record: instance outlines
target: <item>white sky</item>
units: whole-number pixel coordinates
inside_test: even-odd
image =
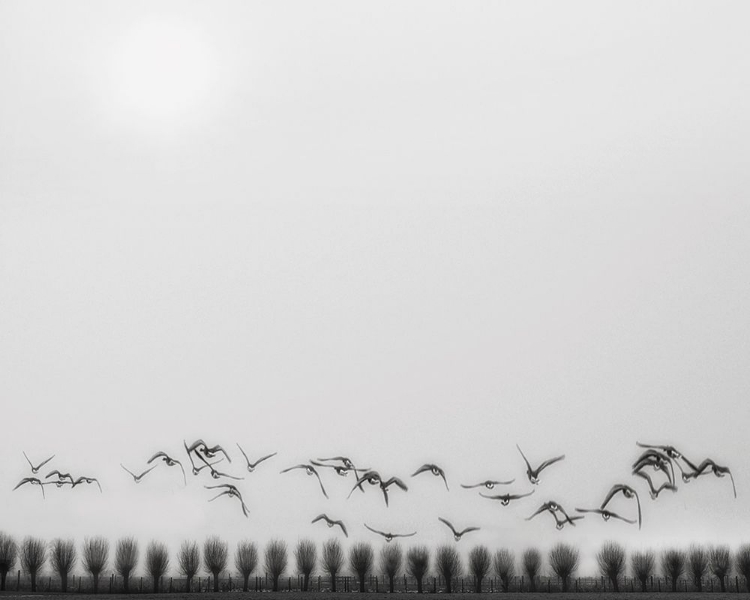
[[[3,2],[0,6],[0,266],[1,528],[17,535],[161,538],[176,549],[181,540],[217,533],[228,539],[326,539],[332,531],[308,523],[321,512],[346,520],[355,538],[381,543],[361,526],[420,533],[416,540],[433,546],[453,539],[436,517],[483,528],[460,544],[546,548],[559,538],[580,544],[588,562],[601,542],[612,537],[634,548],[697,541],[739,543],[750,522],[750,469],[746,464],[750,382],[750,209],[747,4],[736,2],[445,3],[107,3]],[[740,498],[733,500],[729,481],[706,477],[652,503],[643,488],[644,530],[589,517],[574,530],[555,531],[550,519],[523,522],[542,500],[556,498],[567,508],[597,505],[612,483],[629,481],[636,440],[673,443],[695,460],[710,456],[734,469]],[[255,455],[280,453],[240,484],[253,515],[246,521],[232,500],[208,504],[202,478],[183,488],[177,472],[158,468],[136,488],[117,464],[137,469],[159,448],[182,456],[182,441],[198,437]],[[281,468],[333,452],[405,478],[426,460],[444,465],[453,491],[423,474],[386,509],[376,493],[344,499],[352,483],[325,473],[330,501],[302,473],[279,476]],[[546,472],[534,498],[504,509],[458,487],[487,478],[517,477],[509,491],[527,491],[516,441],[535,460],[565,452],[568,459]],[[46,502],[35,488],[10,489],[27,471],[22,449],[37,461],[56,452],[50,467],[99,476],[105,489],[49,490]]]

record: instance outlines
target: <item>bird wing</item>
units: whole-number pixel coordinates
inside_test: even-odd
[[[621,492],[627,487],[620,484],[616,484],[611,487],[604,500],[599,507],[603,510],[607,505],[617,493]]]
[[[212,469],[213,472],[222,477],[226,477],[235,480],[241,480],[244,478],[240,477],[234,476]]]
[[[37,470],[41,468],[55,457],[55,455],[53,455],[51,456],[42,462],[37,466]]]
[[[312,468],[311,469],[312,471],[318,480],[321,489],[325,497],[328,498],[328,496],[323,484],[323,483],[316,469]]]
[[[63,474],[58,471],[60,470],[53,470],[45,476],[45,479],[50,477],[57,474],[58,478],[62,478]]]
[[[187,448],[188,452],[192,452],[194,451],[201,446],[208,448],[206,444],[202,439],[198,439],[192,444]]]
[[[400,487],[403,491],[408,491],[408,487],[406,485],[403,481],[396,477],[392,477],[382,485],[387,488],[392,484],[398,485],[396,486]]]
[[[159,451],[154,454],[149,460],[148,458],[147,464],[149,464],[155,460],[159,458],[165,458],[169,459],[169,457],[165,452],[161,451]]]
[[[405,534],[391,534],[392,537],[411,537],[417,534],[415,533],[417,532],[411,532],[413,533]]]
[[[428,464],[424,464],[415,471],[411,476],[412,477],[413,477],[419,474],[432,469],[433,465]]]
[[[278,453],[276,452],[269,454],[262,457],[255,462],[250,465],[252,468],[256,467],[262,462],[276,455]]]
[[[541,471],[555,463],[565,459],[565,455],[561,455],[544,461],[538,466],[537,470],[537,474],[541,472]]]
[[[369,530],[375,533],[382,535],[383,537],[387,537],[389,535],[381,531],[375,529],[371,527],[365,523],[364,526]]]
[[[334,521],[334,524],[340,526],[340,527],[347,538],[348,538],[348,532],[344,524],[341,520],[337,520],[339,521]]]
[[[458,533],[454,527],[450,522],[445,519],[441,517],[437,517],[439,518],[437,519],[446,525],[450,528],[454,535],[458,535]]]
[[[614,518],[622,520],[630,524],[634,524],[638,521],[635,520],[626,518],[616,513],[609,511],[610,516]]]
[[[303,464],[299,464],[294,466],[281,470],[283,471],[280,471],[281,474],[288,472],[295,469],[303,468],[307,469],[307,465]]]
[[[120,462],[120,466],[134,478],[138,477],[133,473],[133,472],[128,469],[121,463]],[[78,478],[76,481],[76,483],[80,483],[82,480],[82,478]]]
[[[506,495],[511,499],[518,499],[530,496],[530,495],[534,494],[535,490],[531,490],[530,492],[521,494],[512,494]]]
[[[30,460],[26,454],[25,451],[22,451],[24,456],[32,470],[34,469],[34,467]]]
[[[530,471],[532,470],[531,466],[529,462],[520,448],[520,447],[517,443],[516,446],[520,453],[527,467],[527,470]]]
[[[215,452],[220,452],[224,454],[230,464],[232,462],[231,458],[225,450],[219,445],[217,445],[210,449],[211,452],[217,453]]]
[[[549,509],[547,503],[544,503],[531,515],[524,520],[528,520],[527,521],[532,519],[542,512],[550,510]]]
[[[311,521],[313,524],[319,521],[320,520],[326,520],[327,523],[329,520],[326,514],[320,514]]]
[[[442,478],[445,484],[447,490],[449,491],[449,488],[445,474],[443,470],[439,468],[439,474]]]
[[[460,484],[461,487],[465,489],[471,489],[476,488],[482,486],[483,486],[488,482],[483,482],[476,484],[472,485]]]
[[[30,478],[26,477],[28,478],[24,478],[12,489],[14,490],[21,486],[34,480],[34,478]]]
[[[252,466],[249,460],[247,455],[240,445],[238,444],[240,443],[236,443],[237,446],[241,452],[244,457],[246,461],[248,466]]]
[[[159,465],[155,465],[148,469],[147,469],[137,477],[141,478],[143,477],[147,474],[156,468]]]
[[[461,531],[461,532],[457,535],[462,536],[467,533],[480,530],[480,528],[478,527],[472,526],[474,527],[468,527]]]

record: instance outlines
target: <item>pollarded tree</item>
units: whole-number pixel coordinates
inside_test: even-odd
[[[129,593],[129,581],[131,575],[138,563],[139,553],[137,540],[133,537],[119,539],[116,545],[115,562],[115,568],[118,573],[123,579],[123,590],[126,594]]]
[[[153,581],[153,593],[159,593],[160,589],[160,581],[162,577],[166,572],[169,566],[170,560],[167,546],[163,543],[155,541],[151,541],[148,546],[146,552],[146,568]]]
[[[303,574],[303,591],[308,591],[310,577],[315,568],[317,560],[317,548],[314,542],[308,539],[304,539],[299,541],[295,550],[295,558],[298,571]]]
[[[509,591],[509,585],[510,581],[514,576],[515,558],[513,553],[507,549],[502,549],[497,551],[496,550],[493,560],[493,564],[496,575],[500,578],[503,592],[506,593]]]
[[[649,578],[652,577],[656,566],[656,559],[653,551],[650,550],[646,551],[638,551],[631,554],[631,566],[633,577],[639,580],[641,588],[641,592],[646,592]]]
[[[562,581],[562,591],[567,593],[569,586],[570,578],[578,567],[579,561],[579,553],[577,549],[568,544],[562,543],[558,543],[549,551],[549,560],[550,566],[553,571]]]
[[[14,539],[9,535],[3,532],[0,532],[0,591],[5,591],[5,588],[7,573],[12,570],[17,559],[18,551],[18,546]]]
[[[745,579],[747,590],[750,591],[750,545],[746,544],[740,547],[737,551],[735,561],[735,567],[738,573],[742,575]]]
[[[626,554],[623,546],[613,541],[609,541],[604,543],[602,547],[597,554],[597,561],[601,574],[605,577],[609,579],[615,592],[619,592],[619,578],[624,574],[626,565]]]
[[[452,546],[443,545],[438,548],[436,554],[436,569],[445,581],[446,589],[446,593],[452,593],[452,580],[461,572],[462,566],[460,557],[456,549]]]
[[[702,591],[703,578],[707,575],[709,564],[709,554],[705,547],[700,545],[695,544],[690,546],[688,553],[688,566],[695,586],[698,592]]]
[[[328,540],[324,543],[322,551],[322,560],[324,569],[329,575],[331,582],[331,591],[336,593],[336,581],[338,574],[343,567],[344,561],[344,552],[340,542],[336,538]]]
[[[278,591],[279,587],[278,583],[281,576],[287,568],[288,559],[287,550],[287,546],[285,542],[281,540],[271,540],[267,546],[265,552],[265,567],[267,572],[271,575],[273,584],[273,591]]]
[[[77,559],[74,539],[63,540],[58,538],[51,543],[51,561],[53,569],[57,572],[60,578],[62,592],[66,593],[68,589],[68,579],[75,565]]]
[[[200,550],[196,541],[183,541],[178,552],[178,564],[180,571],[186,578],[186,589],[189,594],[191,591],[192,580],[199,570],[200,564]]]
[[[207,571],[213,575],[214,583],[214,592],[219,592],[219,579],[221,572],[225,570],[228,562],[228,544],[220,539],[218,536],[211,536],[204,541],[203,555],[204,565]]]
[[[732,562],[730,550],[728,546],[723,545],[712,547],[709,554],[710,568],[713,574],[719,579],[721,592],[726,592],[726,579],[731,570]]]
[[[249,588],[249,578],[258,565],[258,551],[255,543],[247,541],[239,542],[235,555],[235,566],[242,575],[244,580],[243,591],[247,592]]]
[[[542,555],[536,548],[530,548],[525,550],[522,557],[523,569],[529,580],[529,588],[531,592],[536,592],[536,580],[541,570],[542,560]]]
[[[410,575],[416,579],[417,583],[417,592],[421,594],[423,591],[423,579],[429,570],[430,558],[429,550],[427,546],[421,545],[409,549],[407,553],[407,570]]]
[[[372,570],[374,559],[374,553],[371,545],[363,542],[358,542],[351,547],[349,555],[349,561],[351,569],[355,572],[359,580],[359,588],[360,592],[366,592],[366,587],[365,578],[368,572]]]
[[[469,564],[470,570],[475,579],[475,593],[481,593],[482,585],[483,580],[489,572],[491,564],[490,552],[486,546],[476,546],[470,551],[469,558]]]
[[[29,575],[31,583],[31,591],[36,592],[36,581],[37,575],[42,568],[46,561],[47,556],[46,551],[46,546],[43,540],[29,536],[23,540],[21,548],[21,563],[23,568]]]
[[[398,575],[402,567],[403,559],[403,552],[399,543],[386,543],[382,548],[380,554],[380,564],[382,571],[389,577],[389,589],[390,593],[394,593],[394,585],[395,579]]]
[[[672,587],[672,591],[676,593],[679,577],[683,574],[685,566],[685,557],[684,553],[676,549],[668,549],[662,556],[661,565],[664,576],[671,580]]]
[[[93,589],[94,593],[98,593],[99,579],[101,573],[106,568],[109,556],[109,544],[108,540],[102,537],[89,538],[85,539],[83,547],[83,563],[85,568],[93,578]]]

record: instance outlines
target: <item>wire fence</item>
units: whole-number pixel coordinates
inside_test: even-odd
[[[723,583],[716,577],[703,578],[700,582],[687,578],[681,578],[674,582],[668,578],[652,576],[644,582],[632,577],[622,577],[617,580],[618,591],[637,592],[643,591],[652,592],[741,592],[750,591],[750,583],[742,576],[725,577]],[[466,576],[453,578],[451,587],[453,593],[504,593],[543,592],[554,593],[563,591],[563,581],[557,577],[539,576],[532,581],[522,575],[509,578],[506,584],[498,577],[485,577],[477,588],[476,577]],[[205,593],[214,592],[216,583],[213,577],[195,576],[189,584],[185,577],[163,577],[159,579],[159,591],[166,593]],[[356,576],[337,576],[334,583],[329,576],[315,575],[309,578],[307,591],[324,592],[360,592],[360,582]],[[603,592],[616,591],[612,582],[605,577],[571,577],[568,583],[568,592]],[[125,589],[123,578],[115,574],[99,577],[98,594],[124,593]],[[89,576],[69,576],[66,592],[94,593],[94,578]],[[134,576],[129,579],[129,594],[154,593],[155,583],[151,576]],[[265,592],[274,590],[273,578],[267,574],[249,576],[246,591]],[[36,577],[36,591],[41,592],[63,592],[60,577],[46,574]],[[383,593],[390,591],[390,579],[383,575],[368,575],[365,579],[365,592]],[[228,575],[218,579],[218,590],[222,592],[244,591],[245,585],[244,577]],[[276,590],[281,591],[304,591],[304,576],[287,576],[279,577]],[[18,570],[14,579],[10,575],[6,581],[6,591],[31,591],[31,579]],[[425,576],[422,581],[422,592],[427,593],[445,593],[447,589],[446,581],[440,576]],[[405,574],[394,578],[393,591],[400,593],[417,592],[418,580]]]

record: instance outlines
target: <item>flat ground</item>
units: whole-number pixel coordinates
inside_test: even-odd
[[[284,591],[276,592],[251,592],[233,591],[217,593],[197,593],[133,594],[129,595],[115,594],[100,594],[110,600],[167,600],[198,600],[225,600],[228,595],[236,595],[246,599],[263,598],[267,600],[277,595],[283,600],[321,600],[331,598],[338,600],[355,600],[363,597],[385,597],[389,594],[370,592],[363,594],[349,592],[345,593]],[[740,596],[738,593],[698,592],[659,593],[655,592],[637,593],[623,592],[616,594],[612,592],[552,593],[515,593],[501,594],[496,592],[481,594],[489,598],[498,597],[509,600],[550,600],[551,595],[557,600],[569,600],[584,597],[588,600],[614,600],[673,600],[677,597],[681,600],[699,599],[704,600],[735,600]],[[27,591],[11,592],[0,592],[0,597],[15,598],[37,597],[54,598],[60,600],[91,600],[93,594],[38,592],[33,594]],[[426,593],[422,595],[427,599],[438,596],[442,600],[466,600],[467,594]],[[397,593],[393,596],[403,596],[403,593]],[[742,592],[741,596],[747,596],[747,592]],[[414,592],[406,594],[416,596]]]

